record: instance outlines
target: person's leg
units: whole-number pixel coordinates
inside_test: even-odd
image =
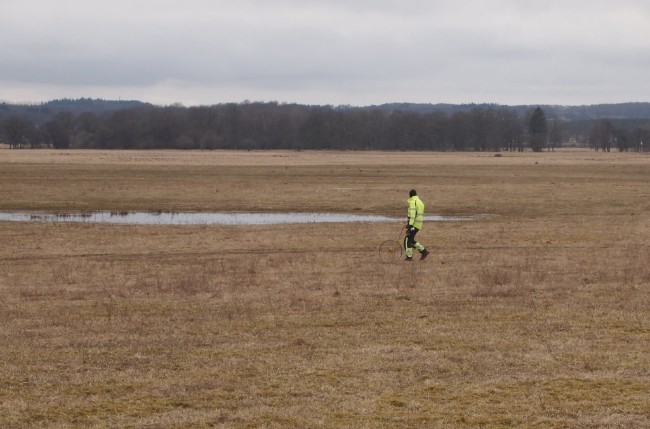
[[[409,243],[411,248],[416,248],[420,253],[424,250],[424,246],[417,242],[415,238],[416,234],[420,231],[416,228],[415,227],[410,235],[411,240]]]
[[[406,257],[407,260],[411,260],[413,255],[413,249],[415,242],[414,238],[414,234],[408,231],[404,239],[404,245]]]
[[[419,251],[421,255],[421,259],[423,259],[427,257],[429,253],[429,252],[425,247],[415,240],[415,236],[419,230],[418,229],[414,229],[412,234],[412,238],[413,244],[412,242],[410,246],[415,248]]]

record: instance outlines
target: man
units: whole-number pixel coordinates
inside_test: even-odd
[[[406,236],[404,241],[404,245],[406,253],[406,261],[412,261],[413,255],[413,248],[417,249],[421,255],[420,260],[424,259],[428,256],[429,252],[426,248],[416,241],[415,237],[418,231],[422,228],[424,215],[424,204],[419,198],[415,189],[413,189],[409,192],[408,207],[408,217],[406,227]]]

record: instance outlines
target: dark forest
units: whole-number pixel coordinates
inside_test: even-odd
[[[650,109],[646,103],[573,107],[551,106],[445,105],[390,104],[370,107],[332,106],[315,106],[269,102],[246,102],[194,107],[174,106],[156,106],[135,101],[82,100],[60,100],[39,105],[18,105],[0,104],[0,134],[3,142],[13,148],[155,149],[311,150],[498,151],[550,150],[568,146],[592,147],[597,150],[644,151],[650,139]]]

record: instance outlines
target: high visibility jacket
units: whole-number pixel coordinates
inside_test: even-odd
[[[408,225],[413,226],[418,229],[422,228],[424,216],[424,203],[420,200],[418,195],[411,197],[407,200],[408,204]]]

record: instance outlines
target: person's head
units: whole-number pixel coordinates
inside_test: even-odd
[[[413,190],[410,190],[409,195],[409,197],[413,197],[417,195],[417,193],[415,189],[411,189]]]

